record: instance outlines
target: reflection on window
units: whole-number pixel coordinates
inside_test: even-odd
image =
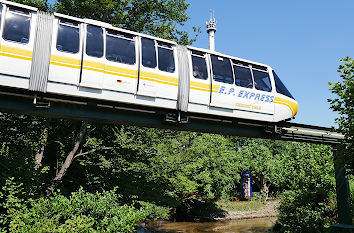
[[[211,55],[212,64],[213,68],[213,72],[214,78],[212,78],[216,81],[225,83],[232,84],[234,83],[234,80],[232,71],[231,64],[229,59],[220,57],[213,55]]]
[[[156,56],[155,43],[154,41],[150,39],[143,38],[141,39],[142,43],[142,62],[143,66],[151,68],[155,68],[157,64],[156,60]]]
[[[293,99],[294,99],[294,98],[282,82],[275,72],[273,70],[274,81],[275,79],[276,91],[279,93],[285,95]]]
[[[86,54],[90,56],[97,57],[102,57],[103,55],[103,32],[102,28],[90,25],[87,25],[87,29],[86,48]]]
[[[197,56],[192,55],[193,74],[194,77],[198,79],[208,80],[207,69],[205,59],[205,58]]]
[[[255,84],[255,88],[258,90],[264,91],[271,92],[272,88],[271,89],[271,84],[268,72],[259,71],[254,69],[252,70],[253,72],[254,80]]]
[[[107,34],[106,39],[106,58],[107,60],[132,65],[136,63],[135,47],[135,43],[133,39],[120,35]]]
[[[1,25],[2,11],[3,8],[1,2],[0,4],[0,27]],[[0,28],[1,30],[1,26]]]
[[[253,88],[253,82],[251,72],[249,67],[245,67],[234,65],[235,81],[237,86],[249,88]]]
[[[77,23],[66,21],[60,20],[60,22],[58,26],[58,31],[57,44],[56,46],[59,51],[67,52],[72,53],[77,53],[79,50],[79,42],[80,44],[79,35],[79,27]]]
[[[175,64],[174,59],[173,50],[168,48],[164,48],[159,46],[158,49],[158,66],[159,70],[168,72],[173,73],[175,70]]]
[[[3,38],[6,40],[22,43],[24,44],[28,43],[29,39],[30,29],[30,14],[31,13],[13,9],[10,8],[6,13],[4,29],[3,34]]]

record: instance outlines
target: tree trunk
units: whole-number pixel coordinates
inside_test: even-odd
[[[72,150],[68,155],[64,163],[54,179],[54,181],[61,181],[66,172],[72,163],[74,159],[74,157],[79,147],[82,142],[87,129],[87,121],[83,121],[81,126],[80,131],[75,140],[73,149]]]
[[[42,165],[42,161],[44,156],[44,151],[47,144],[49,134],[49,130],[51,119],[52,118],[48,118],[46,123],[42,139],[42,143],[41,147],[35,156],[35,170],[39,169]]]
[[[254,180],[256,184],[260,190],[262,195],[263,195],[266,200],[268,199],[269,192],[269,188],[265,180],[263,175],[261,175],[259,181],[255,179]]]
[[[269,192],[269,188],[266,183],[266,182],[263,182],[262,194],[263,193],[265,197],[265,201],[266,199],[267,201]]]

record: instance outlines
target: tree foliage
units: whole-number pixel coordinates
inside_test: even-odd
[[[292,143],[289,149],[283,155],[286,161],[285,180],[288,184],[286,191],[282,194],[279,209],[279,214],[276,229],[281,232],[323,232],[325,228],[330,226],[335,220],[336,211],[335,196],[335,184],[333,158],[332,148],[328,146],[307,144],[303,143]]]
[[[85,18],[92,19],[108,23],[114,26],[171,40],[175,41],[183,45],[189,45],[194,42],[201,31],[200,27],[193,27],[194,35],[191,36],[188,32],[182,29],[185,24],[188,20],[187,11],[189,4],[184,0],[96,0],[58,0],[52,5],[46,0],[13,0],[16,2],[29,5],[36,7],[40,10],[50,12],[56,12],[80,18]]]
[[[338,71],[342,80],[338,82],[333,83],[329,83],[330,89],[337,97],[328,100],[331,105],[331,109],[332,109],[340,115],[336,118],[336,122],[339,127],[339,131],[345,135],[346,139],[346,144],[343,146],[346,147],[346,152],[343,156],[343,160],[351,169],[353,173],[354,169],[354,59],[347,57],[341,60],[342,64],[339,66]]]
[[[0,215],[0,230],[8,232],[62,232],[135,232],[135,226],[137,222],[145,219],[166,218],[168,215],[168,209],[157,206],[153,204],[140,201],[130,205],[125,205],[121,203],[120,198],[115,189],[108,191],[98,192],[92,193],[86,192],[81,188],[77,191],[72,193],[67,197],[55,191],[51,197],[43,197],[36,199],[24,199],[23,191],[23,187],[15,182],[13,178],[9,178],[1,189],[0,196],[1,201],[0,206],[6,214]]]
[[[85,0],[58,0],[54,6],[54,10],[61,13],[82,18],[88,18],[102,21],[113,25],[119,27],[156,36],[163,38],[177,41],[182,44],[190,44],[196,39],[190,39],[187,32],[180,29],[189,18],[186,13],[189,4],[182,0],[121,0],[117,1],[111,0],[101,0],[97,1]],[[195,27],[196,32],[198,31]]]

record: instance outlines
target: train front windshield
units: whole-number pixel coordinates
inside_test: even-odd
[[[277,75],[273,70],[274,81],[275,80],[276,91],[281,94],[285,95],[293,99],[295,99],[288,90]]]

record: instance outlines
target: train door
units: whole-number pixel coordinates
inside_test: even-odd
[[[0,4],[1,18],[1,24],[0,31],[1,29],[0,48],[0,73],[16,76],[28,78],[30,77],[35,31],[36,19],[35,7],[33,10],[3,5]]]
[[[212,88],[210,106],[228,109],[235,109],[235,98],[236,92],[234,82],[233,72],[231,64],[230,59],[216,55],[210,55],[212,67]]]
[[[51,55],[50,59],[49,74],[48,80],[57,83],[64,83],[74,85],[78,85],[79,83],[81,69],[82,43],[82,24],[81,24],[73,18],[69,17],[65,17],[61,15],[62,17],[53,19],[53,33]]]
[[[82,68],[80,82],[79,86],[86,87],[97,89],[102,89],[103,83],[105,63],[104,53],[104,49],[103,30],[101,27],[95,26],[89,24],[85,24],[84,26],[86,34],[84,41],[84,51],[82,57],[83,61],[82,62]]]
[[[157,42],[154,40],[145,38],[141,38],[142,49],[141,62],[140,68],[138,89],[137,94],[139,95],[151,97],[158,97],[162,99],[168,99],[177,100],[178,88],[178,74],[176,68],[176,48],[174,45],[162,42]],[[171,108],[169,104],[168,106],[160,106]]]
[[[234,61],[233,67],[237,89],[235,97],[236,102],[235,103],[235,108],[246,112],[254,112],[267,114],[272,115],[274,110],[273,101],[271,84],[267,68],[238,61]]]
[[[192,64],[191,68],[192,72],[190,80],[190,91],[189,102],[199,104],[205,105],[209,105],[210,101],[211,82],[208,71],[209,70],[209,66],[206,60],[207,55],[204,53],[196,51],[191,51],[191,59],[190,64]]]
[[[136,92],[138,78],[137,45],[137,37],[131,34],[119,31],[106,29],[105,42],[106,40],[105,59],[105,66],[103,86],[104,89],[112,90],[131,94],[135,94]],[[122,101],[127,101],[129,100],[123,99],[119,99]],[[125,98],[123,94],[120,98]],[[129,98],[128,96],[125,97]]]
[[[252,107],[253,110],[259,112],[269,115],[273,115],[274,113],[274,93],[272,89],[271,81],[268,69],[265,67],[254,65],[252,65],[252,73],[254,81],[255,95],[254,101],[257,101]],[[259,96],[259,99],[256,97]]]

